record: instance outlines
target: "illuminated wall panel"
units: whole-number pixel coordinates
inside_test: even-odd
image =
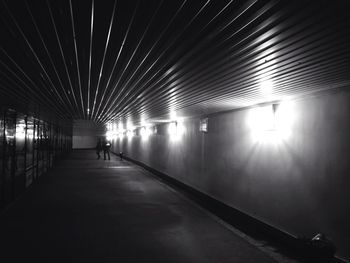
[[[348,208],[350,177],[350,163],[348,157],[350,153],[350,103],[350,92],[340,91],[333,94],[327,93],[294,101],[280,102],[276,105],[267,105],[209,116],[207,133],[199,132],[200,118],[189,119],[183,122],[185,132],[174,142],[169,134],[163,133],[150,136],[147,141],[142,141],[137,135],[131,140],[116,140],[114,151],[123,151],[127,155],[152,167],[219,200],[275,227],[299,236],[312,236],[320,231],[332,238],[338,248],[340,255],[349,258],[349,229],[350,213]]]

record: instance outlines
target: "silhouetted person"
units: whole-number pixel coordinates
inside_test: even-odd
[[[108,160],[110,160],[110,149],[111,145],[110,142],[106,141],[104,141],[102,146],[104,153],[104,160],[106,160],[106,155],[108,156]]]
[[[102,143],[100,138],[98,141],[95,150],[96,148],[97,159],[100,159],[101,155],[100,157],[100,153],[102,150]]]
[[[123,152],[121,152],[119,153],[120,161],[124,160],[123,159]]]

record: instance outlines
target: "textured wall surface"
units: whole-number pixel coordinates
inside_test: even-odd
[[[191,119],[184,122],[185,132],[176,141],[164,132],[160,134],[152,135],[147,139],[137,136],[130,138],[117,139],[113,144],[114,151],[124,151],[127,155],[177,179],[227,204],[291,234],[310,237],[319,232],[325,233],[336,243],[340,256],[350,259],[350,212],[349,208],[350,192],[350,160],[350,92],[341,91],[307,98],[293,102],[289,115],[280,117],[285,121],[290,121],[290,136],[274,143],[271,139],[258,140],[254,137],[255,131],[249,124],[250,116],[255,109],[248,109],[209,116],[209,130],[206,134],[199,131],[199,119]]]
[[[96,146],[98,138],[104,136],[104,126],[100,125],[97,124],[91,121],[81,120],[75,120],[73,126],[73,149],[86,149],[93,148]]]

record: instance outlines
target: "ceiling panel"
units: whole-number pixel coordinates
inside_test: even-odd
[[[136,125],[142,121],[153,121],[169,118],[170,113],[175,111],[184,116],[203,115],[313,93],[317,91],[350,86],[350,20],[347,13],[347,1],[296,1],[172,0],[138,0],[106,0],[100,1],[88,0],[39,0],[33,1],[3,0],[1,4],[0,91],[1,103],[12,101],[36,110],[47,111],[62,119],[89,119],[104,123],[114,120],[131,121]]]

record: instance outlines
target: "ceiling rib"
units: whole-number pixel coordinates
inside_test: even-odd
[[[107,0],[102,2],[93,0],[68,0],[56,1],[48,0],[26,1],[24,5],[17,5],[15,1],[3,0],[0,4],[0,33],[2,37],[0,45],[0,103],[6,104],[6,96],[22,105],[41,109],[60,119],[88,119],[96,122],[131,121],[136,125],[145,120],[167,119],[171,111],[177,111],[185,116],[190,116],[232,109],[290,97],[296,97],[326,89],[350,86],[350,36],[348,32],[350,22],[344,2],[314,1],[310,0],[300,1],[254,0],[244,1],[224,0],[220,1],[154,0],[145,1],[133,0]],[[260,91],[261,83],[268,78],[273,84],[273,90],[268,97]]]

